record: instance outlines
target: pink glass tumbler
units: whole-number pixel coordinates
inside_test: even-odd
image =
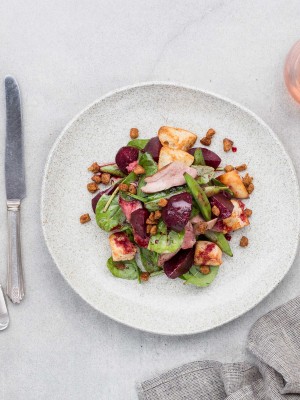
[[[284,73],[285,82],[289,92],[296,101],[300,103],[300,40],[294,44],[287,56],[285,64]]]

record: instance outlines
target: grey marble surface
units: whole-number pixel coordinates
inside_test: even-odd
[[[265,120],[280,137],[300,173],[300,106],[293,102],[286,92],[282,77],[284,58],[291,45],[299,38],[300,5],[298,0],[264,0],[223,1],[217,0],[163,1],[119,0],[110,2],[102,0],[77,1],[73,0],[33,1],[1,0],[0,7],[0,79],[9,73],[17,77],[22,90],[26,143],[27,197],[23,204],[22,217],[23,249],[27,294],[23,303],[17,307],[9,304],[11,324],[8,330],[0,334],[0,356],[1,360],[0,387],[1,398],[18,400],[55,399],[73,400],[90,399],[129,400],[137,398],[135,387],[137,382],[189,361],[207,359],[229,362],[242,360],[250,357],[245,351],[246,338],[250,327],[256,319],[272,308],[299,294],[300,271],[298,258],[282,283],[257,307],[234,322],[209,332],[189,337],[163,337],[137,331],[121,325],[96,312],[77,296],[63,279],[51,259],[43,239],[40,220],[40,192],[44,165],[51,146],[66,123],[85,106],[110,90],[139,81],[158,80],[176,81],[213,91],[231,98],[250,108]],[[6,263],[6,219],[3,171],[0,175],[0,214],[2,223],[0,230],[0,279],[4,282]],[[0,160],[4,155],[4,96],[2,91],[0,109]]]

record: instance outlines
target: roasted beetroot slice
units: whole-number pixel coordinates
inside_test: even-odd
[[[165,223],[169,229],[172,229],[178,232],[182,231],[188,222],[189,221],[192,209],[192,196],[188,193],[180,193],[170,198],[166,207],[163,208],[162,214],[162,218]]]
[[[230,200],[222,193],[221,193],[211,196],[209,200],[212,207],[215,206],[220,210],[220,214],[218,218],[223,219],[227,218],[232,214],[234,206]]]
[[[119,204],[128,222],[129,221],[130,221],[132,213],[137,210],[142,208],[142,204],[140,201],[136,200],[127,201],[120,196],[119,199]]]
[[[165,262],[163,267],[165,273],[168,277],[169,278],[174,279],[188,272],[192,265],[193,265],[194,259],[194,248],[189,249],[185,250],[180,250],[176,255],[166,262]]]
[[[158,162],[159,156],[160,151],[162,147],[161,143],[158,137],[152,137],[147,144],[144,149],[144,152],[148,152],[156,162]]]
[[[116,189],[117,185],[116,183],[115,185],[113,185],[107,189],[98,193],[95,197],[93,197],[91,201],[92,205],[92,207],[95,214],[96,211],[96,207],[99,200],[104,194],[109,195]]]
[[[125,147],[120,148],[116,155],[115,159],[116,163],[121,171],[126,174],[128,173],[127,168],[130,164],[136,161],[137,161],[139,154],[139,150],[136,148],[128,146],[123,146]]]
[[[222,193],[229,201],[232,197],[233,196],[229,193],[225,191],[221,191],[223,192],[219,192]]]
[[[146,221],[150,215],[148,210],[142,208],[135,210],[131,215],[130,222],[133,228],[134,237],[134,241],[136,242],[138,246],[143,247],[147,247],[149,242],[149,236],[146,231],[146,225],[147,227]]]
[[[214,168],[215,169],[220,165],[221,161],[221,159],[217,154],[210,150],[206,148],[201,148],[204,159],[206,165]],[[191,148],[188,152],[193,155],[198,148]]]

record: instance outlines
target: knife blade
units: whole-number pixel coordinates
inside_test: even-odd
[[[5,78],[6,104],[6,136],[5,159],[5,178],[7,199],[22,199],[26,196],[25,175],[24,169],[23,146],[22,121],[20,94],[18,85],[14,78],[9,76]]]
[[[0,285],[0,331],[3,330],[4,330],[8,327],[9,323],[9,316],[7,307],[4,295],[1,284]]]
[[[8,228],[8,252],[7,283],[6,292],[8,296],[13,303],[20,303],[24,296],[24,284],[21,253],[20,226],[20,209],[21,201],[26,195],[25,175],[23,149],[23,142],[22,123],[20,93],[18,85],[16,81],[13,77],[7,76],[5,80],[6,106],[6,136],[5,159],[5,178],[7,202]]]

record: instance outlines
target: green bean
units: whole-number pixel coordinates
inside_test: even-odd
[[[221,192],[222,191],[226,191],[226,189],[229,189],[225,186],[207,186],[203,188],[207,197],[210,197],[215,195]]]
[[[219,246],[220,248],[223,252],[231,257],[233,256],[233,254],[229,244],[225,237],[223,233],[208,231],[206,231],[204,235],[210,240]]]
[[[184,175],[187,185],[191,192],[198,206],[203,217],[208,222],[211,218],[211,207],[207,197],[204,191],[193,177],[187,173],[184,174]]]

